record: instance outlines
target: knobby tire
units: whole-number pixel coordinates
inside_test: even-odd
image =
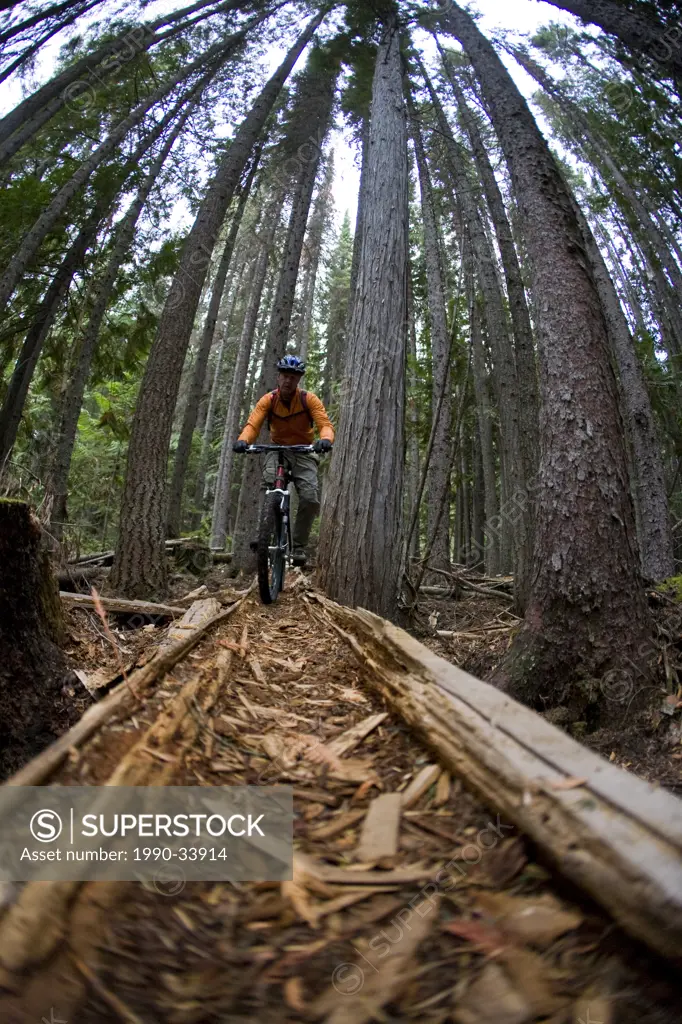
[[[280,549],[284,539],[282,535],[284,528],[282,521],[280,501],[276,495],[267,495],[263,502],[259,527],[257,551],[258,583],[261,600],[265,604],[273,603],[283,587],[286,563],[284,551]],[[276,546],[280,548],[271,563],[270,548]]]

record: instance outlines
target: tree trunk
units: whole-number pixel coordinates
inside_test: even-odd
[[[206,507],[210,492],[207,476],[209,453],[213,440],[218,402],[218,393],[223,381],[223,363],[228,340],[231,335],[231,323],[241,293],[244,274],[250,269],[248,262],[244,262],[240,268],[235,282],[216,357],[210,394],[207,407],[206,418],[203,430],[202,443],[196,479],[194,501],[195,511],[192,523],[192,529],[198,529],[203,511]],[[230,355],[232,355],[232,346],[230,346]]]
[[[483,462],[481,454],[480,432],[476,423],[476,427],[472,433],[472,455],[471,459],[473,467],[471,542],[470,547],[466,554],[465,560],[467,565],[472,566],[476,565],[482,561],[485,543],[485,488],[483,468]]]
[[[489,395],[479,311],[472,283],[470,312],[473,380],[479,431],[483,482],[485,515],[484,534],[484,552],[486,575],[492,576],[500,572],[500,559],[499,540],[495,525],[498,521],[498,507],[494,451],[493,446],[493,414]]]
[[[98,285],[86,327],[81,340],[74,371],[70,377],[63,401],[59,435],[50,475],[49,487],[53,495],[50,528],[55,540],[60,541],[67,517],[68,478],[77,432],[78,422],[93,357],[106,311],[120,268],[130,249],[139,217],[174,144],[195,107],[196,100],[184,101],[184,112],[171,132],[140,186],[138,193],[118,225],[113,247],[103,275]]]
[[[646,15],[638,10],[628,9],[621,0],[547,0],[555,7],[570,12],[587,23],[597,25],[610,35],[614,36],[635,54],[644,58],[645,69],[652,67],[682,83],[682,60],[680,56],[680,27],[666,28],[665,23],[650,13]],[[649,4],[650,12],[653,5]]]
[[[361,166],[357,207],[350,280],[350,287],[348,311],[347,316],[349,325],[352,315],[352,311],[360,263],[366,201],[367,180],[369,160],[370,130],[370,116],[368,112],[363,118],[361,138]],[[340,368],[345,365],[345,353],[341,353]]]
[[[682,291],[682,273],[671,252],[670,248],[646,206],[625,176],[612,155],[608,144],[592,126],[578,105],[567,97],[563,90],[527,52],[518,47],[511,47],[510,51],[525,70],[567,114],[576,131],[593,155],[603,177],[610,175],[623,199],[635,215],[637,228],[641,233],[655,263],[664,268],[678,294]]]
[[[61,21],[57,21],[47,28],[43,34],[34,38],[32,43],[23,50],[12,63],[6,66],[0,75],[0,83],[4,82],[20,69],[31,62],[34,57],[46,43],[65,28],[72,24],[81,16],[87,13],[102,2],[102,0],[92,0],[81,5]],[[4,46],[1,38],[9,33],[0,33],[0,46]],[[17,35],[13,31],[11,35]]]
[[[14,368],[0,415],[0,473],[13,448],[33,374],[45,341],[53,323],[67,296],[73,277],[95,240],[109,201],[102,198],[68,249],[39,306],[33,323],[26,336]]]
[[[429,498],[427,509],[427,521],[428,537],[433,536],[434,525],[443,501],[448,501],[450,488],[449,457],[452,410],[450,375],[450,339],[446,318],[446,299],[439,232],[434,204],[433,189],[422,137],[411,93],[408,87],[407,96],[408,112],[417,165],[420,190],[431,348],[432,384],[432,419],[438,415],[427,480],[427,491]],[[430,561],[434,567],[448,570],[450,565],[449,511],[440,517],[440,525],[434,539]]]
[[[453,191],[461,207],[467,235],[470,241],[484,302],[484,313],[494,364],[501,441],[500,452],[504,472],[512,495],[527,495],[525,470],[520,436],[521,405],[516,364],[509,323],[496,266],[496,256],[488,237],[467,170],[468,154],[454,139],[441,104],[422,62],[418,62],[435,109],[439,128],[446,146],[447,159],[453,182]],[[525,607],[528,595],[532,554],[532,528],[530,503],[523,498],[519,513],[505,518],[505,531],[512,541],[516,604],[522,611]]]
[[[409,422],[407,473],[407,491],[406,511],[408,515],[412,514],[419,491],[420,471],[419,427],[419,406],[417,390],[418,376],[416,325],[414,311],[414,295],[412,283],[412,264],[408,268],[408,321],[409,367],[409,388],[407,413]],[[417,521],[409,539],[409,544],[406,558],[419,558],[420,546],[420,536],[418,514]]]
[[[305,361],[308,356],[315,292],[322,248],[323,235],[329,219],[332,200],[332,188],[334,176],[333,153],[327,163],[325,175],[313,208],[305,244],[306,270],[302,301],[302,313],[297,334],[296,348],[301,359]]]
[[[631,486],[635,509],[643,577],[649,582],[659,581],[674,575],[674,563],[668,506],[660,444],[650,400],[641,368],[637,358],[634,342],[612,281],[588,222],[576,203],[576,211],[581,225],[587,253],[600,297],[619,377],[621,403],[632,449],[632,466],[634,471]]]
[[[325,496],[318,560],[321,584],[332,597],[352,606],[360,605],[387,617],[396,616],[402,557],[402,507],[404,447],[404,410],[407,310],[408,203],[408,167],[398,20],[392,16],[385,26],[375,65],[361,256],[348,341],[347,372],[350,388],[343,400],[337,438]]]
[[[538,423],[538,392],[537,369],[533,333],[520,264],[502,194],[475,116],[447,62],[446,56],[439,44],[443,67],[451,84],[470,143],[490,212],[500,251],[505,277],[514,337],[519,394],[519,432],[526,479],[531,480],[537,471],[539,448]]]
[[[329,131],[338,67],[332,64],[326,75],[314,75],[315,94],[312,98],[304,92],[300,98],[300,107],[308,111],[308,120],[313,128],[307,141],[298,150],[304,152],[308,146],[312,147],[312,155],[307,158],[301,156],[301,165],[299,170],[271,315],[267,341],[265,346],[258,390],[263,393],[272,377],[274,366],[286,351],[303,243],[316,179],[322,153],[322,145]],[[241,482],[237,523],[233,538],[233,568],[245,572],[255,570],[255,555],[250,546],[253,530],[253,523],[257,521],[261,487],[261,461],[251,458],[245,464]],[[221,534],[214,529],[216,543],[220,542]]]
[[[641,303],[635,292],[620,255],[617,251],[610,235],[601,223],[597,221],[597,233],[600,243],[608,253],[612,268],[619,282],[622,293],[622,300],[629,311],[637,332],[643,332],[647,329],[644,319],[644,315]]]
[[[280,220],[284,194],[280,193],[268,206],[264,219],[266,230],[255,264],[242,330],[237,349],[237,355],[224,427],[219,465],[215,488],[212,524],[211,549],[218,550],[224,549],[230,506],[233,458],[232,445],[237,435],[242,402],[257,320],[275,235]]]
[[[482,85],[509,168],[529,253],[537,312],[541,400],[541,450],[532,589],[523,626],[495,679],[526,703],[552,705],[573,698],[582,700],[576,677],[624,669],[629,657],[637,665],[643,661],[639,646],[650,636],[651,624],[641,582],[625,450],[607,334],[594,279],[583,261],[581,230],[560,171],[521,94],[489,41],[481,34],[472,18],[453,2],[442,19],[445,27],[462,42]]]
[[[175,21],[184,14],[209,4],[212,0],[202,0],[201,4],[164,16],[147,25],[128,28],[117,37],[68,67],[23,101],[0,121],[0,165],[5,163],[37,133],[39,129],[67,104],[86,100],[101,87],[102,80],[158,43],[170,39],[184,29],[184,24],[164,33],[156,34],[157,28]],[[224,47],[224,41],[209,49],[192,67],[207,63]],[[231,1],[223,7],[228,10],[236,6]],[[189,66],[183,74],[189,73]]]
[[[7,778],[41,751],[79,718],[80,714],[70,702],[64,688],[76,679],[58,645],[65,638],[57,587],[52,571],[49,555],[41,543],[41,530],[26,504],[0,497],[0,647],[2,654],[0,667],[0,779]]]
[[[118,544],[110,581],[113,587],[129,598],[165,596],[167,588],[167,569],[164,544],[165,538],[167,490],[166,483],[167,458],[174,410],[186,353],[199,300],[217,236],[245,165],[285,82],[296,61],[323,19],[321,13],[312,19],[255,101],[251,111],[236,133],[209,188],[183,247],[179,269],[171,285],[161,317],[156,338],[149,355],[138,400],[129,449]]]
[[[63,2],[54,4],[38,13],[12,25],[6,30],[0,32],[0,46],[4,46],[9,40],[52,18],[57,18],[64,13],[71,20],[59,24],[68,24],[86,10],[102,2],[102,0],[96,0],[95,4],[86,0],[63,0]],[[5,10],[17,5],[23,0],[1,0],[0,5],[0,10]]]
[[[213,342],[220,304],[222,300],[229,267],[232,259],[237,236],[260,158],[260,150],[256,149],[248,176],[241,191],[239,202],[230,226],[224,249],[212,284],[211,295],[185,407],[180,435],[178,441],[169,493],[167,528],[167,537],[178,537],[181,527],[182,501],[185,481],[200,402],[205,380],[209,356]]]
[[[36,255],[43,241],[66,209],[69,203],[99,166],[114,153],[127,134],[142,121],[147,112],[174,89],[176,85],[205,64],[209,54],[217,50],[212,63],[222,63],[230,52],[242,41],[243,32],[230,37],[228,44],[224,42],[185,67],[136,106],[127,117],[121,120],[105,139],[62,187],[26,234],[19,248],[9,262],[7,268],[0,279],[0,310],[4,308],[31,261]],[[130,159],[125,162],[122,169],[122,180],[126,178],[148,146],[159,135],[157,125]],[[202,82],[208,82],[218,68],[212,67],[211,71],[202,77]]]

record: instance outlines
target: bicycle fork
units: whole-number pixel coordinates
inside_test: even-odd
[[[287,487],[286,475],[284,465],[280,462],[277,468],[273,490],[266,493],[276,493],[280,498],[280,510],[282,518],[283,533],[280,537],[278,546],[281,546],[281,542],[285,537],[289,545],[287,545],[290,554],[292,544],[291,537],[291,532],[289,511],[290,507],[289,494]]]

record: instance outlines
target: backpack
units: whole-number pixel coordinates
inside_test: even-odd
[[[267,415],[267,420],[268,430],[271,430],[271,424],[273,416],[273,410],[279,393],[279,389],[276,389],[271,392],[270,396],[271,400],[269,409]],[[311,427],[314,427],[314,421],[308,407],[307,396],[307,391],[299,389],[299,393],[303,411],[307,414]]]

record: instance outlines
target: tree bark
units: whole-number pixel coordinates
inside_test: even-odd
[[[250,112],[236,133],[201,205],[183,248],[179,269],[170,287],[155,340],[148,359],[137,405],[129,448],[118,544],[111,579],[112,586],[128,597],[165,596],[167,585],[167,568],[164,549],[167,493],[166,480],[167,457],[175,405],[187,347],[206,274],[218,233],[245,165],[290,72],[324,17],[321,13],[310,21],[256,100]]]
[[[49,487],[53,495],[50,528],[55,540],[60,541],[67,518],[67,486],[79,418],[89,374],[101,327],[118,273],[132,243],[139,217],[174,144],[195,107],[197,101],[187,97],[183,102],[184,110],[142,182],[137,194],[117,228],[114,244],[107,264],[96,291],[88,321],[81,340],[74,371],[70,377],[63,401],[58,440],[50,474]],[[177,113],[175,107],[170,115]]]
[[[555,704],[579,696],[574,684],[577,677],[600,674],[644,661],[639,647],[650,635],[651,623],[641,582],[622,426],[618,412],[617,387],[610,359],[608,336],[594,279],[583,258],[580,227],[560,171],[521,94],[489,41],[481,34],[472,18],[453,2],[443,19],[444,27],[462,42],[481,83],[509,169],[527,244],[537,308],[541,401],[541,451],[532,588],[523,627],[494,679],[527,703]],[[603,706],[596,700],[596,716]]]
[[[448,500],[450,488],[449,455],[452,409],[450,377],[450,338],[446,318],[447,298],[445,292],[440,239],[434,204],[433,189],[421,132],[409,87],[406,92],[411,133],[415,151],[420,190],[431,348],[432,386],[431,406],[433,419],[438,415],[427,480],[428,503],[427,508],[427,521],[428,535],[432,537],[436,517],[443,501]],[[440,525],[432,546],[431,564],[436,568],[450,569],[450,552],[449,515],[446,511],[440,518]],[[439,397],[444,390],[442,403]]]
[[[661,448],[650,400],[631,334],[614,285],[588,222],[576,203],[576,211],[581,225],[587,253],[600,297],[619,377],[621,403],[632,449],[633,477],[631,487],[635,510],[643,577],[649,582],[659,581],[674,575],[673,548]]]
[[[409,424],[409,432],[407,449],[408,455],[407,462],[406,513],[411,514],[418,496],[420,476],[419,423],[419,406],[417,390],[418,375],[416,325],[414,310],[414,295],[412,281],[412,268],[411,263],[408,268],[408,321],[409,367],[409,388],[407,413]],[[420,546],[420,535],[418,518],[409,540],[405,559],[419,558]]]
[[[361,256],[348,341],[347,371],[350,388],[342,404],[336,444],[326,490],[318,560],[321,584],[332,597],[352,606],[360,605],[392,618],[396,615],[402,557],[402,508],[404,445],[404,410],[407,310],[408,198],[408,169],[401,59],[397,18],[391,16],[385,25],[374,72],[367,178]]]
[[[370,130],[370,112],[363,117],[361,139],[361,165],[357,207],[350,280],[350,287],[348,311],[348,325],[350,323],[359,270],[363,233],[369,158]],[[343,357],[338,365],[345,366]]]
[[[178,537],[181,527],[182,501],[185,481],[200,402],[205,380],[209,356],[213,342],[218,314],[239,229],[261,155],[258,148],[254,155],[247,179],[243,186],[212,286],[210,299],[187,398],[175,458],[169,493],[167,529],[167,537]]]
[[[49,555],[42,545],[40,527],[25,503],[0,498],[0,648],[3,653],[0,665],[0,778],[5,779],[34,757],[77,720],[80,713],[71,705],[64,688],[76,680],[59,645],[65,639],[57,586],[52,571]]]
[[[485,544],[485,486],[481,451],[480,432],[476,423],[476,427],[472,433],[471,444],[472,451],[471,460],[473,467],[471,540],[469,551],[465,553],[465,560],[467,565],[472,566],[477,565],[481,562]]]

